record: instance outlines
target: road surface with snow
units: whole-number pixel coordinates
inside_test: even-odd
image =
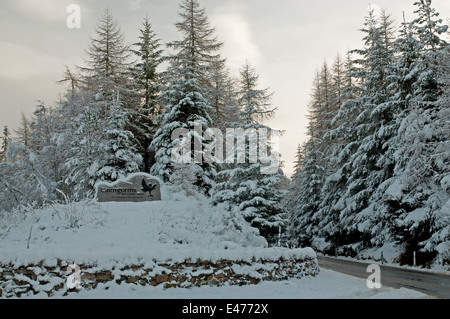
[[[406,288],[418,291],[434,297],[443,298],[450,298],[450,275],[440,273],[393,267],[379,264],[381,272],[381,285],[397,288]],[[328,257],[322,256],[318,256],[318,261],[321,268],[329,269],[346,274],[361,278],[366,278],[371,274],[366,271],[368,266],[370,263]]]

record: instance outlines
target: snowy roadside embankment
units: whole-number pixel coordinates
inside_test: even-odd
[[[256,229],[249,227],[240,215],[225,210],[220,207],[212,207],[202,198],[187,197],[173,192],[169,189],[164,189],[162,194],[173,194],[172,197],[166,195],[162,201],[139,203],[118,203],[114,202],[100,203],[89,201],[79,203],[59,204],[50,205],[46,208],[27,212],[15,212],[2,216],[0,227],[0,260],[4,262],[14,261],[20,263],[38,262],[43,259],[55,258],[73,260],[80,263],[94,261],[100,263],[113,259],[138,257],[162,260],[175,258],[186,249],[183,259],[188,257],[194,251],[223,249],[223,250],[246,247],[267,247],[267,242],[258,233]],[[175,254],[171,250],[179,248]]]
[[[81,284],[90,289],[101,288],[106,289],[117,284],[161,285],[165,287],[184,287],[208,285],[238,285],[255,284],[261,281],[314,276],[319,272],[315,252],[309,248],[300,249],[268,248],[266,240],[258,234],[257,230],[248,226],[240,215],[226,210],[219,206],[213,207],[202,198],[188,197],[164,188],[163,200],[143,203],[98,203],[94,201],[50,205],[43,209],[4,214],[0,228],[0,294],[4,297],[41,295],[45,297],[56,294],[61,296],[77,290],[67,286],[67,279],[75,270],[68,270],[68,265],[76,265],[80,268]]]

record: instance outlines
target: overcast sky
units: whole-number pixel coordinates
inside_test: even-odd
[[[287,131],[280,141],[280,149],[285,166],[284,170],[289,177],[291,173],[297,145],[305,140],[307,107],[312,82],[316,69],[326,61],[331,64],[338,53],[344,56],[347,50],[361,47],[363,34],[359,31],[368,12],[369,1],[355,0],[200,0],[220,40],[224,42],[222,53],[227,59],[232,73],[236,74],[246,59],[255,67],[260,76],[261,88],[269,87],[274,93],[272,102],[278,109],[277,115],[269,124],[273,127]],[[136,42],[143,18],[148,15],[159,38],[166,42],[179,38],[174,23],[178,21],[178,0],[142,0],[116,1],[96,0],[0,0],[0,129],[7,125],[11,129],[16,129],[23,111],[28,117],[33,111],[37,100],[42,100],[48,105],[53,105],[65,88],[55,84],[62,76],[65,66],[82,65],[86,49],[100,17],[107,5],[118,20],[128,44]],[[386,9],[400,23],[403,10],[408,22],[414,18],[414,0],[374,0],[371,7]],[[81,28],[71,29],[67,27],[67,6],[73,3],[81,6]],[[433,5],[440,13],[445,22],[450,17],[450,0],[434,0]]]

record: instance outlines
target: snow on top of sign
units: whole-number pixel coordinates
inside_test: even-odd
[[[95,186],[98,189],[99,186],[102,186],[113,187],[121,183],[129,183],[132,179],[136,177],[140,177],[148,179],[152,179],[158,181],[161,186],[162,182],[159,177],[157,177],[147,173],[133,173],[126,176],[128,177],[120,179],[116,181],[112,182],[108,182],[102,181],[97,183]]]

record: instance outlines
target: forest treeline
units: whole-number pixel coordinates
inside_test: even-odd
[[[428,0],[415,1],[415,18],[411,21],[404,20],[399,27],[387,12],[369,13],[361,30],[363,37],[363,48],[349,51],[344,58],[338,56],[331,66],[325,63],[318,71],[314,79],[309,109],[308,141],[298,147],[295,173],[286,199],[290,218],[289,237],[295,244],[312,246],[326,253],[356,257],[363,251],[391,251],[396,248],[399,252],[398,262],[412,264],[414,252],[417,252],[417,263],[426,264],[434,261],[440,264],[449,264],[450,259],[450,46],[445,40],[448,36],[448,28]],[[375,255],[369,257],[380,258],[380,252]]]

